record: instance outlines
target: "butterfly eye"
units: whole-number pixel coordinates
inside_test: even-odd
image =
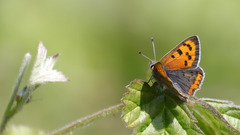
[[[152,65],[151,63],[150,68],[153,69],[154,67],[153,63]]]

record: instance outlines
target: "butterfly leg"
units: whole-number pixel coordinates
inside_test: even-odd
[[[147,83],[149,84],[150,80],[151,82],[153,78],[153,75],[151,75],[151,76]]]

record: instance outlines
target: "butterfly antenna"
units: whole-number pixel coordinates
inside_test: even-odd
[[[141,52],[139,51],[138,53],[152,62],[152,60]]]
[[[152,36],[152,43],[154,56],[154,61],[156,61],[156,56],[155,49],[154,40]]]

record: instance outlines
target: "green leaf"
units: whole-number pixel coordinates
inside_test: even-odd
[[[201,130],[197,127],[196,123],[196,119],[189,113],[187,106],[183,102],[173,95],[169,94],[170,95],[165,95],[165,91],[155,82],[151,88],[147,83],[140,80],[136,80],[127,87],[129,91],[123,98],[122,101],[125,105],[122,117],[126,123],[128,127],[135,128],[135,133],[138,134],[182,134],[180,135],[189,134],[203,134]]]
[[[203,101],[196,98],[191,98],[186,102],[181,101],[178,97],[170,92],[170,90],[162,87],[157,83],[154,83],[151,87],[143,81],[139,80],[135,80],[127,86],[128,91],[122,99],[124,106],[122,117],[128,128],[134,128],[134,134],[167,134],[174,135],[179,134],[183,135],[186,134],[190,135],[201,134],[239,134],[239,132],[228,124],[228,123],[222,116],[219,112],[210,105]]]
[[[213,99],[207,98],[202,98],[201,100],[205,101],[206,102],[212,106],[219,111],[228,122],[229,124],[235,128],[235,129],[240,130],[240,106],[238,106],[234,105],[234,103],[230,101],[222,100]]]
[[[186,104],[193,115],[198,121],[197,124],[200,129],[206,134],[214,134],[233,135],[238,135],[240,134],[239,131],[238,131],[228,123],[226,119],[222,116],[220,112],[217,111],[214,107],[200,99],[190,99],[195,102],[192,104]]]

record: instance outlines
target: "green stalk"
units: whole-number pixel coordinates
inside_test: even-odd
[[[7,123],[17,111],[15,110],[17,109],[13,108],[13,103],[14,105],[15,98],[17,94],[21,83],[24,75],[29,64],[31,59],[31,55],[28,53],[27,53],[24,58],[19,72],[19,75],[18,75],[16,83],[12,91],[12,93],[8,104],[3,116],[2,121],[0,127],[0,135],[2,135],[5,128],[7,124]]]
[[[103,118],[110,115],[114,114],[122,110],[123,106],[123,104],[119,104],[114,106],[113,106],[106,109],[100,111],[91,115],[89,115],[76,121],[72,122],[72,123],[50,133],[49,135],[61,135],[67,133],[68,133],[79,127],[83,127],[101,118]]]

